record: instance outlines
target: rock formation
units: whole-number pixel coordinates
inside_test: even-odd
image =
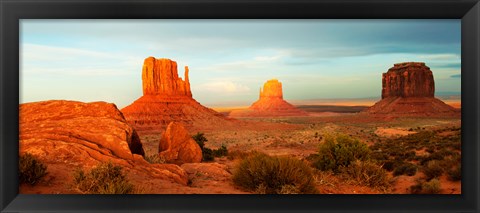
[[[435,86],[434,81],[433,74],[429,67],[426,66],[425,63],[417,62],[408,62],[406,63],[400,63],[394,64],[394,67],[390,68],[387,72],[382,74],[382,99],[390,97],[434,97]]]
[[[177,71],[177,63],[169,59],[157,59],[150,57],[145,59],[142,72],[143,96],[121,110],[127,121],[139,131],[160,129],[165,128],[171,121],[179,122],[187,126],[198,126],[203,127],[213,125],[228,125],[225,116],[213,110],[203,106],[194,99],[192,97],[189,80],[189,69],[185,66],[185,80],[179,77]]]
[[[265,84],[264,82],[263,91],[261,87],[260,90],[259,97],[260,99],[265,98],[274,98],[283,99],[282,83],[280,82],[276,79],[271,79],[273,80],[268,80]]]
[[[192,97],[189,80],[188,73],[189,71],[187,65],[185,68],[185,81],[178,76],[177,67],[177,63],[169,59],[155,59],[154,57],[150,57],[145,59],[142,71],[142,75],[143,95],[156,95],[169,97],[172,96],[181,96]]]
[[[382,99],[373,106],[365,110],[364,112],[371,114],[397,116],[434,116],[459,115],[459,111],[434,97],[435,87],[433,74],[429,67],[420,62],[406,62],[396,64],[385,73],[382,74]]]
[[[304,116],[308,114],[303,111],[298,109],[283,99],[282,83],[276,79],[272,79],[267,81],[261,89],[260,87],[259,99],[250,106],[248,110],[236,110],[231,112],[230,115],[232,117],[265,117],[288,116]]]
[[[175,122],[171,122],[168,126],[159,143],[159,155],[163,158],[169,163],[181,164],[186,163],[197,163],[201,162],[202,158],[202,151],[199,145],[192,138],[188,132],[182,124]]]
[[[187,174],[179,167],[172,164],[152,165],[143,159],[144,152],[143,146],[135,130],[127,123],[122,114],[114,104],[102,102],[85,103],[73,101],[44,101],[24,104],[19,105],[19,154],[29,153],[35,156],[43,163],[47,165],[52,185],[57,185],[61,188],[70,181],[75,169],[80,168],[89,169],[97,165],[101,162],[111,162],[116,165],[122,166],[128,173],[137,175],[131,177],[132,181],[150,179],[177,183],[187,185]]]

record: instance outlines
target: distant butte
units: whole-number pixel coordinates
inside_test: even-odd
[[[364,112],[369,114],[380,115],[405,116],[434,116],[459,115],[459,110],[456,109],[446,104],[440,100],[434,97],[435,90],[435,86],[433,74],[429,67],[422,62],[405,62],[403,63],[397,63],[385,73],[382,74],[382,99],[374,105],[366,109]]]
[[[231,117],[265,117],[288,116],[304,116],[308,114],[303,111],[298,109],[283,99],[283,94],[282,83],[276,79],[272,79],[267,81],[260,90],[259,95],[259,99],[255,102],[246,110],[240,110],[232,111],[230,114]]]
[[[158,130],[159,128],[164,128],[171,122],[179,122],[186,126],[200,126],[221,125],[227,122],[225,116],[209,108],[205,107],[192,98],[189,79],[189,68],[185,67],[184,80],[178,76],[177,63],[169,59],[149,57],[144,60],[142,72],[142,80],[143,96],[121,110],[128,122],[140,131],[145,130]]]

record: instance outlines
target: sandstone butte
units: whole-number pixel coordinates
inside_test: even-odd
[[[429,67],[421,62],[406,62],[394,64],[387,72],[382,74],[382,99],[378,102],[363,112],[374,115],[407,116],[446,116],[444,115],[458,116],[460,111],[446,104],[440,100],[434,97],[435,90],[435,86],[433,74]]]
[[[202,151],[200,147],[185,128],[183,125],[177,122],[171,122],[168,126],[165,132],[162,136],[159,143],[159,156],[166,160],[167,163],[174,163],[180,165],[186,163],[200,163],[202,159]]]
[[[272,79],[263,84],[263,88],[264,89],[260,88],[259,96],[259,100],[255,102],[246,110],[236,110],[231,112],[230,115],[232,117],[265,117],[288,116],[305,116],[309,114],[295,107],[283,99],[283,94],[282,83],[276,79]]]
[[[205,107],[192,98],[189,79],[189,68],[185,67],[184,80],[178,76],[177,63],[169,59],[149,57],[144,60],[142,74],[143,96],[121,110],[127,121],[139,131],[148,130],[153,130],[165,128],[171,121],[179,122],[189,127],[194,126],[204,127],[214,125],[224,126],[229,124],[229,120],[223,115],[209,108]]]
[[[188,180],[187,173],[177,165],[171,164],[149,164],[143,157],[144,153],[143,146],[135,130],[127,123],[122,114],[114,104],[102,102],[85,103],[73,101],[45,101],[39,102],[20,104],[19,109],[19,154],[29,153],[35,156],[43,163],[47,165],[48,175],[45,180],[50,184],[43,193],[75,193],[66,189],[65,184],[72,183],[74,171],[79,168],[89,169],[97,165],[101,162],[111,162],[116,165],[122,166],[132,182],[140,186],[148,180],[150,184],[165,185],[178,185],[185,186]],[[20,186],[20,193],[26,189]]]

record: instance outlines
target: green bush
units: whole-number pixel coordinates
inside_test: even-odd
[[[122,167],[118,166],[114,166],[111,162],[107,163],[102,163],[91,169],[87,174],[82,170],[77,170],[74,174],[74,182],[78,190],[82,191],[83,193],[94,194],[129,194],[134,193],[134,187],[126,178],[122,171]]]
[[[20,183],[26,183],[32,185],[34,185],[40,181],[47,173],[47,167],[36,158],[36,157],[29,153],[25,153],[25,154],[19,157],[19,179]]]
[[[219,157],[226,156],[228,155],[228,151],[226,146],[222,144],[222,145],[219,149],[213,150],[213,154],[215,157]]]
[[[204,135],[204,133],[198,132],[198,133],[191,137],[195,140],[202,150],[203,150],[205,143],[205,142],[209,141],[207,139]]]
[[[380,166],[370,161],[363,161],[357,160],[353,162],[347,167],[344,167],[340,169],[342,173],[347,175],[347,178],[353,179],[357,182],[365,185],[371,187],[386,187],[390,185],[390,181],[385,170]]]
[[[293,193],[314,194],[318,192],[314,183],[313,174],[310,167],[302,161],[289,157],[284,157],[270,156],[263,153],[252,153],[241,161],[239,163],[235,168],[233,175],[233,180],[235,184],[249,190],[259,193],[273,194],[288,193]]]
[[[427,180],[429,180],[433,178],[436,178],[441,176],[444,170],[442,164],[437,160],[431,160],[433,161],[429,161],[423,168],[423,172],[426,176]]]
[[[206,162],[215,160],[214,159],[214,157],[219,157],[226,156],[228,153],[227,147],[223,145],[218,149],[214,150],[213,150],[209,148],[205,147],[205,142],[209,141],[208,140],[204,135],[204,133],[199,132],[195,135],[191,137],[197,142],[197,143],[200,147],[202,151],[202,157],[203,155],[202,161]]]
[[[393,170],[393,174],[394,176],[405,175],[411,176],[415,175],[417,171],[417,167],[415,164],[409,163],[401,163]]]
[[[212,161],[214,160],[214,151],[212,149],[204,147],[202,150],[202,153],[203,159],[201,160],[205,162]]]
[[[317,161],[312,164],[319,169],[324,171],[327,170],[331,170],[338,173],[340,167],[346,167],[352,162],[356,160],[366,160],[370,158],[370,154],[371,152],[367,144],[361,142],[348,136],[344,135],[339,135],[336,137],[330,136],[326,136],[324,142],[320,144],[318,157]]]

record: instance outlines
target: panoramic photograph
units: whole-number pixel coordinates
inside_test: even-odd
[[[330,20],[326,19],[294,20],[100,20],[22,19],[20,23],[19,172],[19,194],[462,194],[461,135],[461,19]]]

